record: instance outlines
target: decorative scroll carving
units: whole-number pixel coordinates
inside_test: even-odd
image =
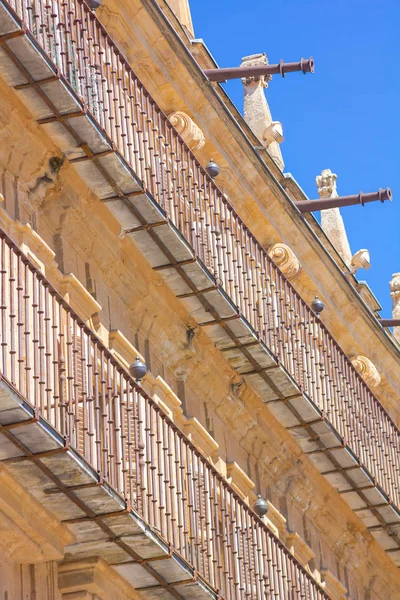
[[[286,245],[282,243],[278,243],[271,246],[268,250],[268,254],[277,265],[284,275],[290,280],[294,280],[298,276],[301,271],[301,266],[299,261],[294,253],[291,248]]]
[[[361,249],[355,253],[352,258],[351,263],[351,272],[354,273],[359,269],[362,268],[366,270],[370,268],[371,264],[369,251],[366,249]]]
[[[392,315],[393,319],[400,319],[400,272],[393,274],[392,279],[390,283],[390,292],[392,299]],[[396,338],[400,341],[400,327],[394,327],[393,333]]]
[[[381,377],[377,369],[370,359],[364,356],[358,356],[352,359],[352,364],[368,386],[372,390],[378,386],[381,381]]]
[[[316,177],[316,182],[319,195],[321,198],[330,197],[337,197],[337,189],[336,185],[337,175],[333,173],[330,169],[324,169],[319,176]]]
[[[279,144],[284,140],[282,124],[278,121],[273,121],[265,130],[263,136],[263,141],[265,141],[268,147],[271,143],[275,142]]]
[[[193,150],[199,150],[205,145],[205,138],[203,132],[191,118],[183,111],[177,111],[170,114],[168,117],[171,123],[175,128],[192,151]]]

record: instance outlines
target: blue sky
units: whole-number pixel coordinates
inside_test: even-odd
[[[383,308],[381,317],[391,317],[391,303],[388,284],[393,273],[400,271],[400,9],[398,0],[190,0],[195,36],[203,39],[220,66],[239,66],[242,56],[265,51],[270,62],[295,61],[313,56],[316,66],[315,75],[291,74],[284,79],[275,75],[266,92],[273,118],[283,123],[285,140],[281,146],[285,163],[285,172],[291,172],[310,198],[316,198],[315,176],[325,167],[338,174],[337,186],[340,195],[377,190],[388,186],[392,188],[393,202],[377,203],[341,209],[353,253],[362,248],[368,248],[371,256],[371,269],[358,271],[357,278],[368,282]],[[243,105],[242,83],[238,80],[223,85],[241,112]]]

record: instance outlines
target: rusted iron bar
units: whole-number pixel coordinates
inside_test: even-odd
[[[295,203],[300,212],[303,213],[311,212],[339,207],[349,206],[359,204],[363,206],[367,203],[375,201],[381,201],[382,203],[386,200],[392,200],[392,193],[390,188],[381,189],[377,192],[367,193],[360,192],[358,195],[354,195],[331,198],[322,198],[310,201],[300,201]]]
[[[400,327],[400,319],[379,319],[379,323],[380,323],[382,327]]]
[[[279,63],[259,66],[224,68],[205,69],[204,72],[210,81],[217,82],[222,82],[233,79],[253,77],[258,77],[268,75],[280,74],[284,77],[288,73],[300,71],[304,73],[314,73],[314,61],[311,56],[309,59],[302,59],[298,62],[285,63],[282,59]]]

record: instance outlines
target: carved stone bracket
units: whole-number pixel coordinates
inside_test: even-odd
[[[290,247],[282,243],[276,243],[268,249],[268,254],[286,277],[292,281],[301,273],[301,265],[298,259]]]
[[[379,386],[381,381],[381,377],[377,369],[370,359],[364,356],[359,355],[351,360],[352,364],[368,386],[372,390]]]
[[[199,150],[205,145],[205,138],[203,132],[193,120],[183,111],[176,111],[168,115],[169,120],[184,140],[191,150]]]

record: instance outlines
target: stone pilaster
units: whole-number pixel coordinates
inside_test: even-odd
[[[392,299],[392,315],[393,319],[400,319],[400,272],[393,274],[392,279],[390,283],[390,291]],[[394,327],[393,331],[396,338],[400,343],[400,327]]]
[[[343,220],[338,207],[321,211],[321,224],[322,228],[335,248],[349,268],[352,260],[352,256]],[[338,197],[336,186],[337,175],[333,173],[330,169],[324,169],[321,173],[321,175],[316,177],[316,182],[320,198],[333,198]]]
[[[267,150],[281,171],[283,170],[284,164],[279,145],[283,140],[283,135],[282,126],[280,122],[272,120],[272,116],[265,95],[264,90],[268,85],[271,76],[262,76],[260,77],[252,77],[241,79],[244,86],[244,117],[250,128]],[[243,58],[241,66],[244,67],[256,66],[268,64],[268,60],[265,54],[255,54]]]

